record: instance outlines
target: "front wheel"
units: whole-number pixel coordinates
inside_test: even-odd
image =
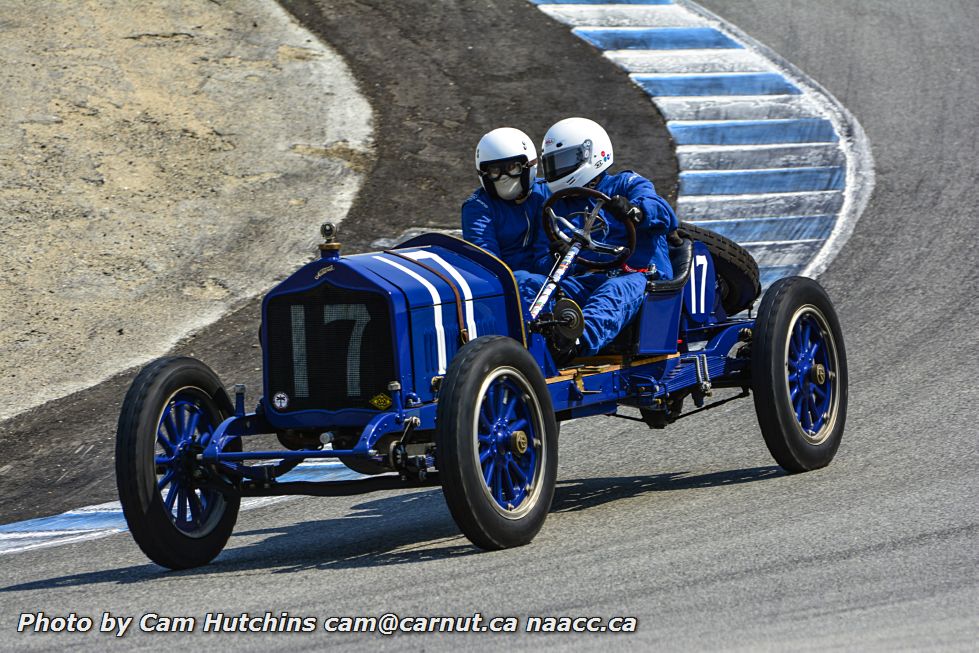
[[[205,564],[219,554],[230,536],[238,514],[240,499],[198,487],[197,481],[202,471],[196,459],[218,425],[233,412],[230,401],[216,375],[203,363],[191,358],[162,358],[145,367],[134,380],[123,403],[116,437],[116,476],[121,505],[132,536],[146,555],[157,564],[173,569],[184,569]],[[240,446],[240,440],[234,439],[230,446]]]
[[[447,504],[456,523],[471,542],[480,548],[493,550],[519,546],[530,542],[543,525],[553,498],[557,468],[557,426],[545,381],[535,360],[519,343],[508,337],[488,336],[475,339],[461,349],[448,368],[438,405],[436,435],[438,467]]]
[[[847,361],[839,321],[828,295],[817,282],[802,276],[779,279],[769,288],[760,305],[753,334],[751,367],[755,406],[760,427],[768,449],[778,464],[790,472],[802,472],[824,467],[833,459],[841,441],[846,415],[848,395]]]

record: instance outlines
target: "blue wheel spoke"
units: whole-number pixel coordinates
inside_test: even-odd
[[[506,468],[502,476],[504,483],[504,489],[506,490],[506,494],[512,499],[515,499],[515,492],[510,472],[509,471],[509,463],[511,460],[508,458]]]
[[[498,389],[496,385],[491,385],[487,390],[483,401],[482,408],[485,412],[487,419],[492,423],[495,417],[494,412],[497,400],[497,393]]]
[[[175,502],[179,493],[180,487],[176,484],[171,484],[167,497],[165,501],[165,507],[168,513],[172,513]]]
[[[194,490],[190,490],[188,493],[190,511],[193,522],[199,525],[201,524],[203,512],[203,508],[199,498]]]
[[[799,339],[801,335],[800,325],[797,323],[792,332],[790,339],[790,351],[795,353],[798,356],[801,352],[801,344]]]
[[[497,501],[501,506],[503,505],[502,488],[502,483],[501,479],[502,475],[502,470],[500,465],[494,465],[494,481],[493,485],[494,495]]]
[[[525,418],[521,418],[509,426],[510,430],[513,431],[526,430],[528,423]]]
[[[200,418],[200,414],[198,411],[194,411],[191,415],[188,423],[186,427],[185,439],[191,439],[196,431],[198,423]]]
[[[803,427],[807,430],[812,430],[811,408],[809,404],[809,393],[804,393],[802,397],[803,401],[802,422]]]
[[[188,521],[187,516],[187,511],[188,503],[185,488],[181,487],[178,491],[178,510],[177,517],[179,521],[184,522]]]
[[[169,410],[161,421],[163,426],[166,430],[168,439],[172,442],[178,441],[179,437],[178,431],[174,419],[172,410]]]
[[[506,400],[507,390],[506,386],[497,386],[496,391],[496,398],[494,407],[495,413],[494,417],[498,418],[504,414],[504,407]]]
[[[488,487],[492,488],[492,478],[494,470],[495,464],[495,457],[490,457],[489,463],[487,467],[483,470],[484,475],[484,479]]]
[[[185,436],[185,432],[184,405],[181,403],[177,403],[173,410],[178,441],[182,441]]]
[[[516,460],[510,459],[508,462],[509,467],[514,471],[522,486],[526,486],[529,483],[527,475],[524,472],[519,466]]]
[[[167,471],[158,483],[158,489],[162,492],[165,487],[171,483],[175,475],[174,469],[173,471],[172,469]]]
[[[492,436],[488,434],[478,433],[477,436],[479,442],[489,445],[493,445],[493,440]]]
[[[799,394],[799,385],[790,383],[790,400],[794,403]]]
[[[509,423],[513,419],[515,415],[516,409],[519,399],[517,396],[512,396],[511,394],[510,400],[506,404],[503,417],[505,422]]]
[[[793,402],[793,407],[797,418],[801,423],[802,417],[802,405],[803,399],[800,393]]]
[[[817,385],[813,385],[812,388],[816,395],[821,399],[826,399],[827,394],[821,387]]]
[[[816,353],[819,352],[819,341],[817,340],[816,342],[812,343],[812,350],[808,354],[814,358],[816,358]]]
[[[157,435],[157,441],[161,446],[164,450],[165,454],[171,458],[174,454],[174,445],[169,439],[165,437],[161,430],[158,430]]]
[[[481,428],[488,430],[492,430],[492,423],[484,412],[485,403],[480,407],[479,414],[479,424]]]
[[[493,452],[492,448],[485,448],[479,455],[480,464],[485,465],[487,460],[492,456]]]
[[[802,339],[801,343],[804,349],[808,349],[808,345],[810,344],[811,328],[810,324],[807,320],[804,325],[802,335]]]
[[[167,452],[167,454],[172,456],[179,441],[179,435],[174,424],[172,414],[167,414],[162,420],[157,432],[157,439]]]

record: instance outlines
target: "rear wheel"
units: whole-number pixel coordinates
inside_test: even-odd
[[[202,362],[188,358],[163,358],[145,367],[132,383],[124,401],[118,425],[116,443],[116,476],[121,505],[132,536],[143,551],[154,562],[172,569],[182,569],[207,564],[224,548],[236,521],[241,499],[198,487],[196,482],[201,470],[196,459],[219,424],[232,413],[231,403],[217,376]]]
[[[453,518],[470,541],[483,549],[499,549],[519,546],[530,542],[544,524],[553,497],[557,466],[557,426],[545,381],[533,357],[516,341],[508,337],[490,336],[475,339],[462,348],[449,366],[439,398],[436,432],[436,456],[444,494]]]
[[[823,467],[832,460],[840,444],[845,422],[848,396],[847,362],[839,321],[829,298],[818,282],[802,277],[790,277],[777,280],[767,292],[759,308],[752,341],[752,383],[757,416],[766,445],[778,464],[790,472],[801,472]]]
[[[704,243],[713,258],[719,281],[723,308],[728,315],[733,315],[749,308],[761,293],[760,275],[757,263],[748,250],[726,237],[712,231],[687,222],[681,222],[678,231],[679,235]]]

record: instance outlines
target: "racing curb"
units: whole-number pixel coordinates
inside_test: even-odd
[[[57,515],[14,522],[0,525],[0,556],[101,538],[129,531],[119,501],[113,501],[70,510]],[[291,481],[315,482],[356,480],[366,477],[350,470],[339,460],[305,461],[281,478]],[[248,510],[291,500],[291,496],[248,497],[242,501],[241,510]]]
[[[797,274],[814,277],[823,272],[849,238],[874,189],[874,166],[869,140],[858,121],[831,93],[777,53],[713,13],[689,0],[581,0],[569,2],[528,0],[548,16],[571,27],[572,33],[598,49],[646,92],[665,119],[675,146],[680,173],[677,208],[680,219],[700,224],[744,244],[756,258],[766,287],[778,278]]]

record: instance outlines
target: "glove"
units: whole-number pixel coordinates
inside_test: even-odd
[[[621,221],[629,220],[638,225],[643,222],[643,215],[640,208],[630,203],[627,197],[619,195],[615,195],[607,205],[610,212],[616,218]]]

